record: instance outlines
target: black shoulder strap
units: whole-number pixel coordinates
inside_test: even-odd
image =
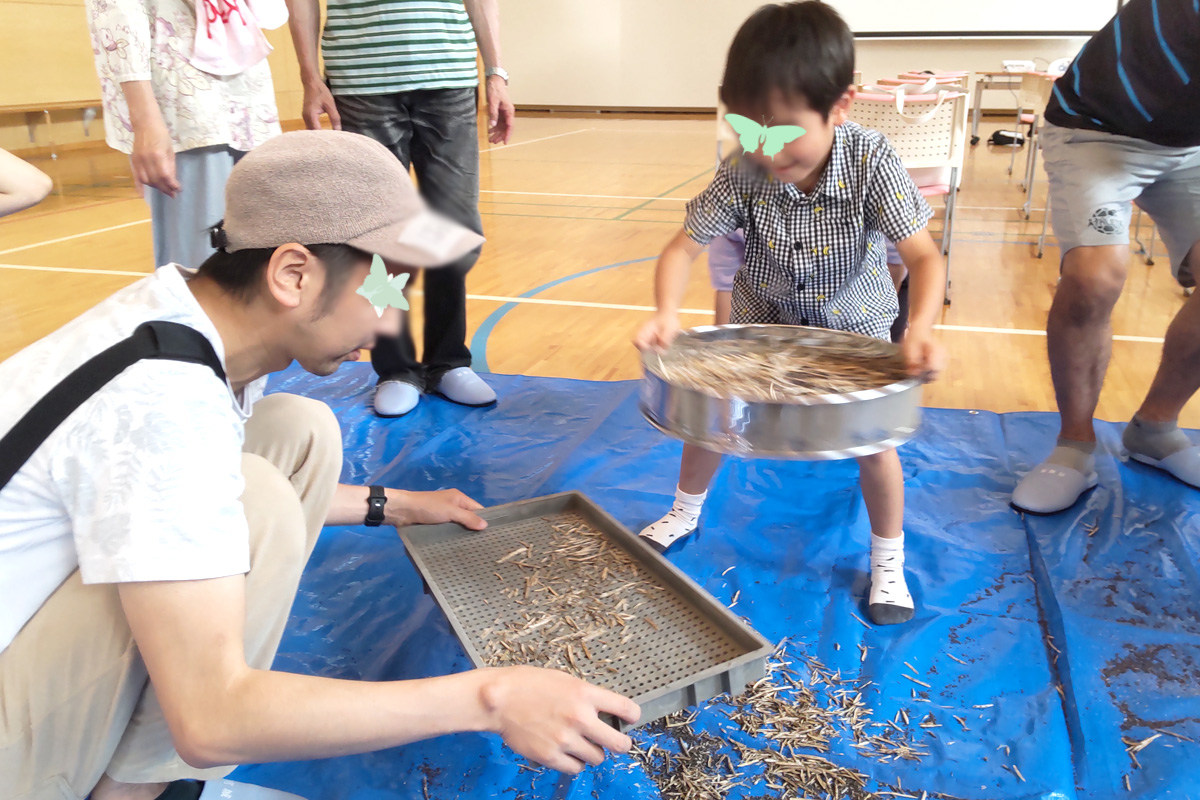
[[[34,405],[0,441],[0,489],[4,488],[46,439],[84,402],[127,368],[142,359],[172,360],[204,364],[210,367],[221,381],[225,381],[226,375],[212,344],[203,334],[193,328],[177,323],[162,321],[152,321],[141,324],[130,337],[111,346],[77,368]]]

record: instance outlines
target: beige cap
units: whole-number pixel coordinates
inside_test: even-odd
[[[381,144],[363,135],[340,131],[294,131],[274,137],[247,154],[234,168],[226,184],[225,250],[270,249],[291,242],[303,244],[348,244],[402,265],[428,268],[449,264],[484,243],[483,237],[428,208],[399,160]]]

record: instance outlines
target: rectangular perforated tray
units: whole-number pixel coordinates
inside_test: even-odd
[[[678,569],[581,493],[571,492],[495,507],[480,513],[490,526],[483,532],[468,531],[455,524],[412,526],[399,531],[408,553],[476,668],[485,666],[483,633],[510,621],[518,621],[527,608],[506,597],[494,574],[499,560],[523,543],[538,547],[550,543],[555,523],[584,522],[632,557],[645,579],[666,589],[648,596],[646,605],[638,611],[655,620],[657,630],[646,624],[626,643],[597,649],[597,657],[611,658],[618,672],[594,680],[600,685],[633,699],[644,711],[639,726],[726,692],[735,694],[765,675],[765,659],[774,650],[769,642]],[[618,728],[630,727],[613,719],[606,720]]]

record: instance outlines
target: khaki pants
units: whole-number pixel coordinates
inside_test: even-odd
[[[231,772],[232,766],[202,771],[187,766],[175,752],[160,706],[125,619],[115,584],[82,585],[78,570],[61,585],[0,656],[0,800],[53,800],[85,798],[105,772],[119,782],[146,783],[188,778],[217,779]],[[251,667],[265,669],[271,666],[305,565],[330,508],[342,464],[342,443],[337,421],[325,404],[291,395],[273,395],[261,400],[247,424],[243,467],[245,490],[242,500],[250,531],[250,570],[246,577],[245,653]]]

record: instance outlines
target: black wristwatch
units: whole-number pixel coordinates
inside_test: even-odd
[[[385,518],[384,511],[387,499],[383,486],[371,485],[368,500],[368,511],[365,520],[365,525],[371,527],[378,527],[383,523]]]

